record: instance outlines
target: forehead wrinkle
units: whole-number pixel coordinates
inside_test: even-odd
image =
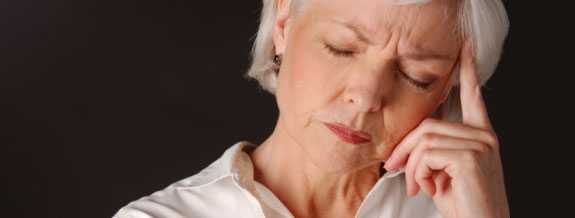
[[[449,40],[453,37],[454,40],[458,41],[459,36],[456,30],[457,28],[457,15],[458,11],[456,7],[452,7],[450,3],[436,3],[434,6],[433,3],[417,5],[408,13],[402,26],[402,44],[408,45],[407,46],[408,53],[416,53],[420,52],[426,56],[427,56],[439,59],[453,59],[453,54],[450,52],[446,52],[446,50],[433,45],[437,42],[443,40]],[[435,16],[437,19],[430,20],[427,16]]]
[[[376,19],[371,19],[374,21],[362,23],[359,19],[354,19],[354,24],[366,32],[368,37],[380,39],[385,42],[394,35],[399,35],[400,38],[407,37],[409,38],[412,33],[423,29],[417,25],[420,20],[425,19],[425,17],[421,17],[428,13],[422,12],[427,8],[424,8],[426,4],[415,4],[405,5],[389,4],[388,1],[383,1],[379,4],[376,4],[372,11],[375,14],[379,14]]]
[[[452,26],[454,23],[452,18],[457,14],[457,10],[451,10],[454,2],[458,2],[453,0],[437,0],[421,4],[398,5],[391,1],[370,1],[371,6],[360,10],[359,8],[347,10],[351,6],[353,1],[364,1],[362,0],[351,0],[341,4],[329,4],[329,0],[319,1],[323,3],[315,6],[321,11],[327,10],[327,15],[337,20],[356,32],[362,33],[360,38],[383,45],[391,39],[397,37],[408,42],[413,46],[422,46],[416,44],[426,44],[425,42],[416,42],[424,38],[429,34],[433,35],[437,28],[427,26],[443,26],[448,25]],[[425,16],[434,16],[438,19],[430,20]],[[337,14],[347,14],[347,16],[337,16]],[[452,28],[448,34],[453,34],[453,28]],[[418,25],[422,22],[427,22],[423,25]],[[421,45],[425,47],[428,45]],[[437,32],[442,35],[443,33]],[[367,4],[367,2],[362,3]]]

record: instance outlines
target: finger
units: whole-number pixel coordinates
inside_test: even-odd
[[[419,184],[417,182],[413,177],[413,173],[411,178],[407,179],[407,173],[406,175],[406,187],[407,195],[410,196],[414,196],[419,192],[420,188]]]
[[[390,171],[401,167],[405,165],[410,154],[417,144],[418,138],[427,133],[432,133],[460,138],[465,138],[484,142],[487,144],[492,145],[497,144],[497,138],[491,131],[487,131],[483,129],[479,129],[462,124],[432,119],[426,119],[414,130],[409,133],[396,147],[385,163],[384,167]]]
[[[420,187],[417,182],[416,182],[414,177],[415,173],[413,172],[413,168],[407,168],[406,166],[405,171],[405,176],[407,195],[409,196],[413,196],[417,194],[418,191],[419,193]],[[415,156],[410,155],[407,162],[408,166],[411,163],[415,163],[416,161],[414,157]],[[418,164],[414,164],[412,165],[416,165]]]
[[[436,186],[433,176],[434,178],[434,170],[426,166],[421,166],[423,167],[419,167],[416,173],[415,178],[416,183],[418,184],[425,193],[431,197],[433,197],[436,191]]]
[[[485,144],[481,142],[467,139],[459,138],[431,133],[427,133],[421,137],[416,146],[410,154],[405,168],[406,182],[408,192],[411,193],[419,189],[418,184],[415,180],[415,170],[421,158],[424,151],[430,149],[454,149],[471,150],[479,152],[486,152],[490,150],[490,147]]]
[[[450,173],[456,171],[453,169],[461,160],[464,152],[465,153],[470,151],[455,149],[430,149],[424,151],[424,154],[420,162],[415,170],[415,181],[423,188],[428,190],[424,191],[431,196],[434,196],[437,190],[436,186],[437,187],[445,186],[445,184],[438,184],[435,182],[441,180],[445,182],[450,178],[455,177]],[[442,176],[438,179],[434,179],[434,175]],[[445,175],[441,175],[439,171],[445,173]]]
[[[435,181],[436,189],[437,194],[442,195],[448,190],[450,184],[450,180],[451,180],[448,174],[443,171],[438,171],[440,172],[436,174],[434,181]]]
[[[489,119],[481,92],[481,86],[476,68],[475,59],[471,42],[470,40],[466,40],[463,46],[460,57],[461,66],[460,71],[460,84],[461,94],[460,94],[462,109],[463,123],[478,128],[491,129],[491,125]]]

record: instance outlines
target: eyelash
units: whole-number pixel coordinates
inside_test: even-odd
[[[405,73],[400,71],[400,73],[404,79],[405,79],[412,85],[417,88],[421,90],[429,90],[431,85],[434,82],[421,82],[414,79],[410,77]],[[348,50],[344,50],[338,49],[328,44],[325,44],[325,48],[332,54],[335,56],[346,57],[353,57],[355,53],[354,51]]]
[[[433,82],[424,82],[418,81],[410,77],[405,73],[400,71],[400,73],[404,79],[405,79],[412,85],[417,88],[425,91],[430,89],[430,85],[431,86]]]
[[[325,48],[332,54],[336,56],[347,57],[353,57],[355,53],[354,51],[348,50],[344,50],[338,49],[328,44],[325,44]]]

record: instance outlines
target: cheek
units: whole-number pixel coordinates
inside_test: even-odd
[[[396,82],[397,84],[394,96],[392,100],[394,109],[394,113],[398,114],[403,120],[418,123],[430,115],[439,105],[442,95],[444,89],[447,84],[448,78],[443,78],[438,81],[436,85],[432,90],[423,92],[419,91],[406,81],[399,79]]]
[[[400,116],[405,118],[404,119],[422,120],[426,117],[434,110],[437,103],[437,98],[439,97],[433,96],[421,96],[414,94],[409,93],[411,94],[406,94],[399,99],[397,103],[398,111],[396,112],[402,115]]]
[[[327,74],[328,70],[317,60],[317,56],[310,51],[309,47],[303,44],[299,46],[294,43],[287,52],[292,55],[286,60],[284,68],[280,76],[280,80],[283,96],[285,101],[284,105],[290,114],[308,122],[311,114],[315,110],[319,109],[326,103],[329,87],[326,83],[328,76]]]
[[[436,109],[440,96],[438,93],[424,95],[410,91],[398,92],[393,102],[384,109],[384,136],[385,142],[389,145],[393,145],[386,148],[391,151],[401,140],[405,136],[412,130],[415,128]]]
[[[420,122],[426,118],[429,113],[430,109],[430,105],[425,103],[417,102],[420,99],[414,99],[414,101],[407,101],[410,100],[406,98],[405,101],[400,102],[393,112],[393,115],[389,117],[395,119],[391,122],[398,124],[398,130],[401,135],[403,135],[411,129],[415,128]]]

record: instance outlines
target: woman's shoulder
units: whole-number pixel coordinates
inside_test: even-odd
[[[117,211],[114,218],[153,218],[168,217],[172,218],[187,217],[215,217],[222,216],[225,211],[228,211],[230,205],[241,205],[241,193],[234,189],[229,183],[228,179],[223,178],[208,185],[200,186],[180,187],[182,186],[171,185],[150,195],[141,198],[131,202]]]
[[[234,183],[234,170],[233,166],[237,161],[237,153],[250,142],[243,141],[235,144],[227,149],[222,156],[198,173],[169,185],[165,188],[131,202],[117,211],[113,218],[121,218],[178,217],[238,217],[238,206],[242,207],[242,205],[247,203],[245,194]],[[248,204],[244,208],[251,208]],[[236,211],[232,214],[226,214],[234,211]]]

